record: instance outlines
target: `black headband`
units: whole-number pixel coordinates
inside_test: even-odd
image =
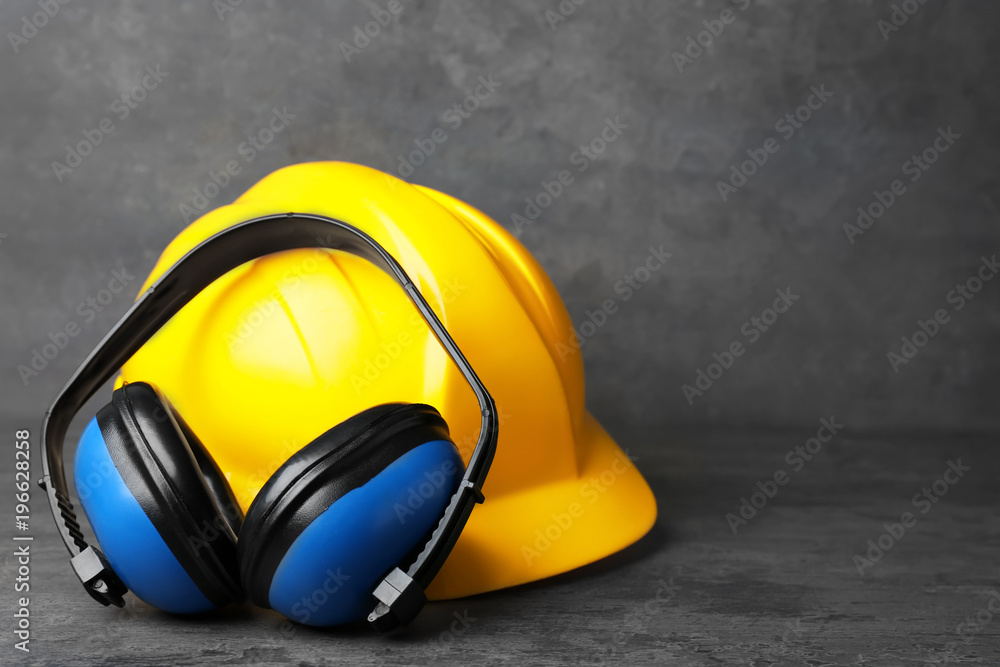
[[[378,603],[367,619],[383,631],[410,622],[426,601],[424,592],[453,548],[476,502],[483,502],[481,489],[496,450],[498,423],[494,401],[436,315],[403,270],[399,263],[369,235],[343,221],[312,214],[289,213],[266,216],[243,222],[215,234],[188,252],[143,293],[83,362],[46,412],[41,428],[42,478],[38,484],[45,490],[59,533],[71,556],[71,565],[90,595],[103,604],[123,605],[127,590],[98,549],[86,543],[70,501],[63,460],[63,445],[69,423],[87,400],[170,319],[199,292],[232,269],[261,256],[290,249],[318,247],[340,250],[365,258],[395,278],[413,302],[441,344],[471,386],[479,403],[482,418],[480,435],[463,478],[423,550],[405,573],[395,567],[372,592]]]

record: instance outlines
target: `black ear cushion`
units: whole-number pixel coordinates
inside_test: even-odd
[[[284,555],[302,531],[346,493],[365,484],[396,460],[420,444],[437,440],[451,440],[446,423],[437,410],[428,405],[393,403],[373,407],[333,427],[297,452],[272,475],[258,493],[247,512],[238,540],[238,553],[241,583],[250,600],[259,606],[269,607],[269,590],[274,574]]]
[[[181,565],[210,602],[217,606],[245,599],[237,579],[236,534],[242,519],[240,509],[225,479],[198,439],[157,390],[147,383],[129,383],[115,391],[111,402],[98,412],[97,421],[113,462],[128,488]]]
[[[184,438],[190,446],[201,474],[226,523],[234,536],[239,534],[244,516],[243,512],[228,482],[216,463],[199,439],[177,412],[173,411],[174,416]]]

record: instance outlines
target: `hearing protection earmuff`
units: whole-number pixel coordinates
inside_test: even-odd
[[[496,448],[498,423],[493,400],[439,320],[396,260],[366,233],[341,221],[317,215],[289,213],[258,218],[224,229],[192,249],[142,294],[74,374],[45,415],[42,427],[42,486],[77,576],[96,601],[121,606],[128,590],[155,607],[175,613],[195,613],[246,599],[308,625],[335,625],[365,618],[383,632],[411,622],[426,601],[424,591],[447,558],[481,493]],[[86,543],[71,502],[64,472],[63,444],[70,421],[82,406],[144,343],[200,291],[233,268],[269,253],[311,246],[342,250],[372,261],[398,281],[474,391],[483,417],[478,441],[465,470],[442,417],[431,405],[398,403],[375,406],[326,431],[287,460],[263,486],[243,517],[225,478],[191,429],[154,387],[144,382],[125,383],[86,426],[77,450],[73,482],[102,551]],[[417,488],[424,502],[414,509],[406,500]]]

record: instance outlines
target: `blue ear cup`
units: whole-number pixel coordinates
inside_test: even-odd
[[[372,592],[380,578],[394,567],[401,566],[421,548],[441,516],[465,471],[442,416],[432,407],[420,404],[389,404],[371,408],[334,427],[303,448],[272,475],[251,504],[241,530],[238,546],[241,582],[250,600],[259,606],[270,607],[293,621],[316,626],[338,625],[363,619],[375,604]]]
[[[240,509],[219,470],[195,436],[153,387],[145,383],[130,383],[115,391],[111,400],[87,426],[80,441],[75,458],[74,481],[84,511],[111,566],[130,590],[150,605],[172,613],[196,613],[244,599],[237,577],[235,534],[242,520]]]

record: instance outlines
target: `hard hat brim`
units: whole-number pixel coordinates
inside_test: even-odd
[[[578,477],[507,494],[477,506],[448,560],[427,591],[429,599],[438,600],[469,596],[535,581],[566,572],[606,557],[636,542],[650,530],[657,516],[656,502],[651,490],[634,463],[588,411],[584,419]]]

